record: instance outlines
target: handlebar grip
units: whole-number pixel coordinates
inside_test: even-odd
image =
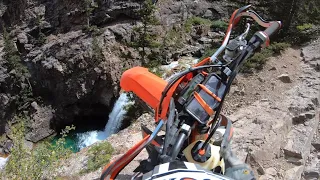
[[[269,37],[279,29],[281,28],[281,22],[279,21],[275,21],[270,25],[272,26],[268,27],[264,32],[266,36],[267,35]]]

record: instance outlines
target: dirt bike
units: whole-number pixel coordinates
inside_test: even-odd
[[[142,131],[143,139],[135,145],[121,157],[105,166],[100,179],[115,179],[121,170],[129,163],[145,148],[149,154],[149,158],[141,162],[135,171],[136,173],[131,179],[169,179],[173,178],[186,179],[199,179],[199,177],[211,177],[217,174],[224,174],[226,163],[224,157],[229,146],[233,134],[232,121],[225,116],[221,114],[222,106],[231,85],[243,64],[254,52],[259,46],[269,46],[269,37],[281,27],[281,21],[274,21],[268,22],[264,20],[254,11],[248,9],[252,6],[248,5],[234,11],[230,19],[228,28],[224,39],[220,48],[210,57],[204,59],[194,66],[179,73],[169,80],[168,82],[149,72],[146,68],[140,67],[134,67],[124,72],[121,78],[120,85],[123,90],[134,93],[148,105],[154,109],[156,126],[153,132],[142,125]],[[231,33],[242,17],[250,17],[261,26],[267,28],[263,31],[259,31],[254,34],[249,41],[246,40],[251,24],[247,24],[244,32],[239,36],[229,41]],[[165,129],[165,135],[157,136],[161,129]],[[224,51],[222,59],[218,56]]]

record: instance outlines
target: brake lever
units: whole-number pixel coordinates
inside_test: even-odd
[[[242,7],[233,12],[232,17],[230,19],[228,28],[224,39],[221,46],[219,48],[210,58],[210,61],[213,62],[217,61],[217,58],[220,53],[224,50],[228,43],[233,27],[237,24],[240,19],[241,16],[238,16],[246,10],[251,7],[251,5],[247,5],[247,6]]]
[[[240,41],[243,41],[246,37],[247,36],[251,26],[248,22],[246,25],[246,29],[245,32],[240,35],[239,38]]]

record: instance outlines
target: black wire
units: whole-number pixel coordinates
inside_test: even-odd
[[[240,69],[240,68],[248,57],[248,55],[254,51],[262,42],[254,36],[249,42],[249,43],[246,48],[246,49],[243,50],[241,54],[235,61],[235,65],[233,66],[234,70],[230,76],[230,78],[227,85],[226,84],[226,89],[220,104],[213,120],[213,122],[216,122],[219,116],[222,109],[223,103],[225,99],[225,98],[229,91],[232,83],[238,73]],[[205,142],[202,146],[201,149],[205,149],[209,141],[212,137],[219,126],[220,124],[220,122],[218,122],[214,128],[210,133]]]
[[[208,65],[196,67],[189,68],[189,69],[182,72],[175,76],[174,79],[170,80],[162,93],[161,100],[160,98],[159,110],[158,114],[161,114],[162,107],[162,103],[168,92],[173,85],[181,78],[187,74],[198,70],[214,67],[227,67],[230,63],[223,65]]]
[[[219,106],[214,117],[213,122],[216,122],[219,116],[222,109],[223,104],[226,96],[228,93],[228,92],[230,89],[232,83],[237,74],[237,70],[235,71],[233,71],[233,73],[231,75],[227,85],[226,84],[226,89]],[[216,124],[213,130],[212,130],[207,138],[203,144],[201,148],[201,149],[205,149],[206,148],[209,141],[212,137],[214,134],[216,130],[220,125],[220,119],[218,123],[216,123]]]

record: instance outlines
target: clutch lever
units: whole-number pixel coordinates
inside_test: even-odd
[[[224,50],[228,43],[232,30],[234,27],[239,21],[241,16],[238,16],[252,6],[250,5],[246,5],[248,6],[244,6],[234,11],[230,19],[228,28],[224,39],[221,46],[219,48],[210,58],[211,63],[212,62],[214,62],[218,61],[217,58],[220,53]]]

